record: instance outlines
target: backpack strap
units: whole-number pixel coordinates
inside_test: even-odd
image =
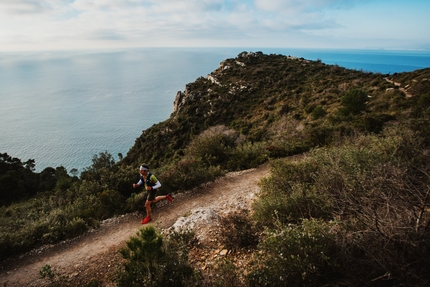
[[[155,184],[150,182],[150,177],[151,179],[152,173],[150,172],[148,172],[148,174],[146,178],[146,185],[149,186],[154,186]]]

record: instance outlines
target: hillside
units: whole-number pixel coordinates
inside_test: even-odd
[[[234,130],[246,138],[247,142],[263,142],[272,147],[270,156],[285,156],[330,143],[330,138],[338,132],[347,133],[353,129],[375,132],[380,131],[384,123],[405,116],[405,101],[403,89],[411,95],[421,95],[430,90],[430,68],[414,72],[389,75],[377,74],[347,69],[334,65],[327,65],[321,62],[280,55],[266,55],[261,53],[243,52],[235,58],[224,60],[218,68],[206,77],[200,77],[195,82],[187,84],[183,92],[178,92],[174,104],[173,112],[169,119],[153,126],[142,133],[124,159],[124,163],[136,165],[143,161],[150,161],[154,167],[158,167],[174,158],[180,158],[190,140],[210,127],[222,125]],[[357,120],[339,115],[338,110],[341,106],[340,100],[343,95],[353,89],[363,90],[368,97],[366,112]]]

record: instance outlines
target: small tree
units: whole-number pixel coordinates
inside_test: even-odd
[[[98,171],[104,168],[112,168],[115,163],[115,161],[113,157],[109,152],[106,151],[104,152],[99,153],[99,155],[94,155],[92,159],[93,164],[92,165],[90,168],[91,170]]]
[[[109,152],[105,151],[98,154],[93,155],[92,161],[92,165],[84,169],[84,170],[81,175],[81,179],[84,180],[96,180],[100,179],[100,173],[104,170],[108,170],[112,168],[115,164],[115,161],[113,157]]]
[[[165,257],[165,253],[162,248],[163,244],[163,239],[156,231],[154,227],[150,226],[149,227],[138,230],[137,236],[132,236],[126,243],[126,247],[121,248],[120,252],[124,259],[129,260],[124,265],[124,271],[119,275],[118,286],[158,286],[157,281],[159,274],[157,274],[160,270],[160,260]]]
[[[117,286],[152,286],[150,287],[167,286],[178,287],[187,286],[192,280],[194,273],[192,268],[178,256],[178,252],[170,249],[167,253],[163,238],[152,225],[147,227],[139,230],[136,236],[131,237],[126,243],[126,247],[120,248],[120,253],[127,261],[117,275]]]
[[[357,114],[366,109],[366,103],[368,99],[367,95],[364,91],[357,89],[353,89],[355,90],[351,90],[343,95],[340,100],[342,105],[343,105],[343,113],[347,115],[352,113],[353,114]]]
[[[61,190],[65,190],[71,187],[73,183],[73,182],[72,178],[68,175],[67,170],[62,166],[55,168],[56,187],[55,185],[55,188]]]

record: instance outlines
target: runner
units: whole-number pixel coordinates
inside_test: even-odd
[[[165,195],[161,196],[156,196],[157,189],[161,187],[161,184],[155,176],[149,170],[149,166],[144,163],[139,167],[139,172],[141,176],[139,182],[133,184],[133,188],[137,188],[144,183],[145,190],[147,191],[146,203],[145,201],[146,216],[141,223],[146,224],[151,221],[151,204],[166,199],[172,203],[173,199],[170,194]]]

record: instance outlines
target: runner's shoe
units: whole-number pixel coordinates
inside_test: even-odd
[[[151,218],[149,217],[144,218],[141,222],[142,224],[146,224],[151,221]]]
[[[169,194],[167,194],[166,197],[170,202],[173,202],[173,199],[171,195]]]

